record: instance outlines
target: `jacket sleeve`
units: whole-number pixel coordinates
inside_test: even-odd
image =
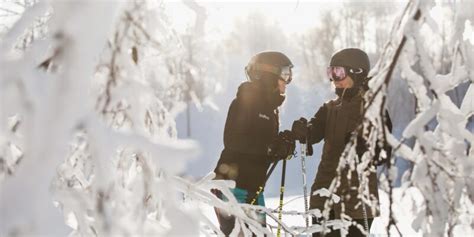
[[[327,109],[325,105],[324,105],[319,108],[319,109],[309,123],[309,142],[310,144],[314,144],[320,142],[325,136],[325,126],[327,115]]]
[[[224,133],[224,144],[226,149],[245,154],[266,155],[267,153],[267,144],[259,138],[258,130],[255,125],[255,119],[258,115],[257,103],[246,96],[239,96],[232,102],[229,108]]]

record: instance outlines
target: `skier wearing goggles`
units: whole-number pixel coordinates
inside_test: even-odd
[[[259,188],[265,186],[267,171],[271,164],[279,160],[287,158],[294,153],[295,143],[290,131],[279,132],[279,116],[278,109],[285,99],[286,86],[292,81],[292,64],[289,58],[281,52],[267,51],[254,55],[245,68],[245,72],[249,81],[243,82],[239,87],[236,97],[232,102],[229,108],[224,130],[224,148],[214,171],[217,179],[234,180],[237,186],[230,190],[240,203],[253,203],[264,206],[264,196]],[[227,236],[231,233],[235,225],[235,218],[219,209],[215,209],[222,232]],[[259,222],[265,225],[265,214],[261,213],[255,215]],[[211,191],[223,200],[228,199],[218,190]]]
[[[313,193],[323,188],[330,190],[330,185],[337,176],[340,157],[351,137],[363,120],[364,94],[367,89],[367,76],[370,69],[369,58],[365,52],[356,48],[347,48],[337,52],[332,56],[327,71],[327,76],[334,83],[337,99],[326,102],[309,121],[304,118],[294,121],[292,128],[292,134],[298,141],[306,141],[311,145],[324,140],[324,145],[317,173],[313,184],[311,188],[310,209],[326,210],[329,215],[324,218],[341,219],[343,214],[350,217],[359,225],[364,227],[368,233],[374,217],[379,215],[377,180],[375,166],[387,160],[391,154],[391,150],[386,141],[377,142],[378,146],[371,162],[373,169],[367,170],[368,178],[369,206],[359,198],[359,181],[357,172],[347,166],[341,171],[339,187],[333,193],[342,199],[337,203],[328,201],[328,196],[323,196]],[[359,158],[368,148],[364,137],[358,133],[356,151]],[[356,225],[351,225],[348,230],[348,236],[366,236]],[[340,236],[340,230],[329,230],[329,233],[316,233],[312,236]],[[385,116],[386,125],[391,131],[391,123],[387,112]],[[313,224],[322,224],[322,218],[313,218]]]

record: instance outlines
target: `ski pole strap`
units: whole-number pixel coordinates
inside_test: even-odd
[[[252,199],[249,199],[248,203],[254,205],[256,201],[261,192],[263,192],[265,185],[275,168],[278,162],[274,162],[267,173],[265,179],[263,183],[257,190],[253,198]],[[250,198],[250,194],[249,197]]]
[[[279,220],[277,232],[277,237],[280,237],[281,235],[281,224],[280,224],[282,219],[283,203],[284,194],[285,184],[286,166],[286,160],[287,159],[283,160],[282,169],[282,175],[280,191],[279,209],[278,220]]]

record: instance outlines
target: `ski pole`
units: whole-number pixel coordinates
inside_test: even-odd
[[[301,161],[302,169],[303,183],[303,187],[304,203],[305,213],[307,214],[309,209],[308,206],[307,184],[306,171],[305,161],[306,157],[307,140],[306,138],[306,143],[300,143],[301,149]],[[305,218],[306,229],[307,228],[308,230],[309,226],[309,219],[307,215]]]
[[[254,205],[260,193],[263,192],[264,188],[265,185],[272,173],[276,166],[278,162],[279,161],[277,161],[273,163],[266,175],[265,179],[263,183],[259,188],[255,194],[255,195],[251,201],[249,203],[252,205]]]
[[[282,169],[282,175],[280,191],[279,209],[278,220],[279,220],[277,232],[277,237],[280,237],[281,235],[281,223],[280,225],[282,218],[283,200],[284,194],[285,176],[286,172],[286,159],[283,160]]]
[[[368,236],[369,230],[370,232],[368,224],[368,218],[367,214],[366,205],[363,200],[361,200],[362,202],[363,211],[364,221],[364,226],[365,232],[366,230],[365,236]],[[359,171],[359,184],[363,183],[362,182],[362,175]],[[364,191],[366,191],[366,190],[364,187]],[[363,186],[365,187],[365,185]]]

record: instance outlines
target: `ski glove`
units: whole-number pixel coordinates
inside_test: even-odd
[[[311,156],[313,155],[313,151],[312,146],[310,142],[309,143],[310,139],[309,134],[310,136],[311,123],[307,123],[309,122],[304,118],[302,116],[299,120],[295,120],[293,123],[292,128],[292,132],[295,138],[295,140],[298,140],[302,145],[306,143],[308,140],[308,144],[306,144],[306,155]]]
[[[300,119],[296,120],[293,122],[291,131],[293,134],[295,138],[296,141],[297,139],[300,143],[305,144],[306,142],[309,131],[308,124],[307,120],[305,118],[301,117]]]
[[[287,130],[284,131],[279,133],[278,135],[268,147],[267,154],[272,161],[276,161],[289,158],[294,154],[295,146],[295,140],[293,135],[291,131]]]

